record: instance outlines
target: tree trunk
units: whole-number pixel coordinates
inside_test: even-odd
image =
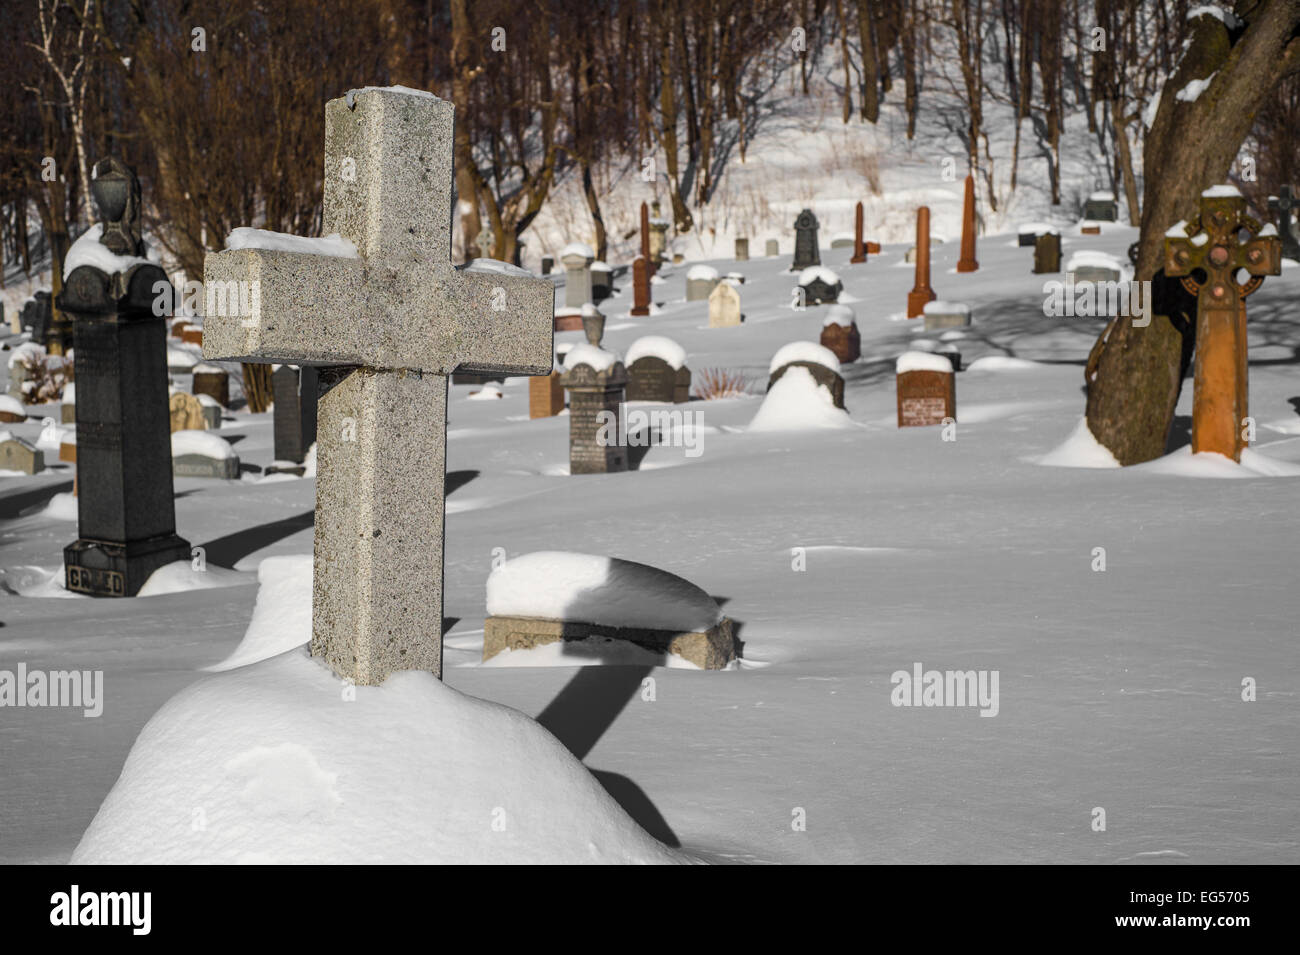
[[[1258,106],[1283,77],[1300,69],[1300,40],[1293,39],[1300,24],[1300,0],[1264,0],[1253,7],[1249,23],[1234,42],[1222,22],[1208,15],[1194,20],[1189,49],[1165,88],[1144,149],[1145,188],[1136,279],[1152,280],[1162,261],[1163,234],[1177,221],[1195,217],[1200,192],[1224,178],[1253,122]],[[1087,420],[1092,434],[1124,465],[1137,464],[1163,455],[1181,385],[1185,330],[1171,316],[1157,313],[1148,327],[1135,328],[1127,317],[1114,317],[1094,346],[1085,375],[1088,389]],[[1174,95],[1190,81],[1209,77],[1213,80],[1197,99],[1179,101]]]

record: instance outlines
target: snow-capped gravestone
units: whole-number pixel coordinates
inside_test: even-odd
[[[305,460],[309,448],[316,440],[317,425],[318,373],[314,366],[306,365],[299,367],[283,364],[274,370],[272,375],[274,456],[276,461],[299,465]]]
[[[731,282],[718,282],[709,295],[709,327],[731,327],[741,325],[743,320],[739,290]]]
[[[44,452],[24,440],[16,437],[6,430],[0,434],[0,471],[10,471],[28,474],[36,474],[44,470]]]
[[[1268,204],[1270,210],[1279,215],[1276,226],[1281,240],[1283,257],[1300,261],[1300,240],[1295,219],[1295,212],[1300,206],[1300,199],[1296,195],[1291,185],[1287,184],[1281,188],[1277,197],[1270,197]]]
[[[691,371],[686,365],[686,352],[677,342],[662,336],[645,336],[635,341],[629,348],[624,359],[628,379],[626,393],[626,401],[649,401],[683,403],[688,401],[691,382]]]
[[[170,433],[174,433],[184,430],[202,430],[206,428],[206,421],[202,404],[196,396],[177,391],[170,394],[169,403]]]
[[[819,223],[811,209],[803,209],[794,222],[795,238],[795,248],[791,271],[800,271],[820,264],[820,256],[818,236]]]
[[[430,94],[407,90],[365,88],[330,101],[325,109],[324,231],[341,237],[329,241],[277,236],[205,257],[205,284],[259,280],[260,296],[247,315],[206,316],[206,358],[322,366],[319,403],[312,654],[323,658],[336,674],[357,684],[378,685],[394,670],[423,669],[440,676],[447,377],[456,369],[513,375],[541,375],[551,370],[553,284],[519,271],[456,271],[450,264],[453,178],[453,105]]]
[[[1092,250],[1081,250],[1072,254],[1065,267],[1070,283],[1095,282],[1121,282],[1124,276],[1124,266],[1118,258],[1108,253]]]
[[[860,358],[860,334],[856,324],[854,310],[848,306],[836,304],[830,307],[824,319],[820,340],[820,345],[831,351],[842,364],[854,362]]]
[[[695,265],[688,270],[686,281],[686,301],[698,301],[707,300],[714,289],[721,282],[721,277],[717,269],[706,265]]]
[[[0,423],[14,423],[23,422],[28,418],[23,402],[18,399],[8,395],[0,396]]]
[[[1259,222],[1247,214],[1245,197],[1232,185],[1221,185],[1202,192],[1198,217],[1178,234],[1176,227],[1165,236],[1163,273],[1171,278],[1181,278],[1188,291],[1198,293],[1192,432],[1192,453],[1215,452],[1239,462],[1245,443],[1243,422],[1249,415],[1249,398],[1245,299],[1262,285],[1263,277],[1281,273],[1281,242],[1272,226],[1262,228]],[[1237,283],[1239,273],[1248,277],[1246,283]],[[1202,281],[1196,280],[1197,271],[1205,273]]]
[[[1048,233],[1059,231],[1047,223],[1037,222],[1027,222],[1019,225],[1017,231],[1017,243],[1020,248],[1031,248],[1035,246],[1037,238]]]
[[[214,399],[223,407],[229,406],[229,374],[224,370],[217,366],[205,363],[200,363],[192,369],[192,392],[195,396],[206,395]]]
[[[178,477],[189,477],[234,480],[239,477],[240,464],[231,444],[217,435],[201,430],[183,430],[174,432],[171,437],[173,462],[173,474]]]
[[[650,266],[648,259],[643,254],[635,259],[633,265],[633,286],[634,302],[629,315],[640,317],[649,316],[651,303],[649,278]]]
[[[909,351],[902,354],[896,362],[897,414],[899,428],[942,424],[946,418],[956,419],[956,400],[954,366],[947,356],[919,351]]]
[[[591,247],[583,243],[571,243],[562,250],[560,258],[565,270],[565,307],[571,309],[581,309],[584,305],[593,304],[591,267],[595,259],[595,255]]]
[[[1034,250],[1034,257],[1033,274],[1052,274],[1059,273],[1061,269],[1061,235],[1055,230],[1038,235],[1033,242]]]
[[[1085,203],[1082,219],[1099,222],[1103,221],[1112,222],[1118,221],[1118,205],[1115,195],[1107,191],[1099,191],[1091,194]]]
[[[843,290],[843,285],[837,274],[829,269],[819,266],[814,266],[801,271],[798,280],[802,303],[807,306],[836,303],[840,294]]]
[[[971,310],[968,304],[941,300],[936,300],[928,303],[924,306],[924,329],[927,331],[969,326],[971,322]]]
[[[723,669],[736,655],[732,623],[703,590],[680,577],[651,566],[603,556],[560,552],[534,552],[509,560],[494,570],[487,580],[487,616],[484,629],[483,660],[563,642],[562,654],[576,659],[591,658],[628,663],[628,648],[644,650],[646,662],[658,662],[654,658],[677,657],[703,669]]]
[[[768,389],[770,393],[776,384],[791,368],[802,367],[810,373],[817,384],[828,389],[836,408],[844,409],[844,380],[840,374],[840,362],[832,351],[816,343],[800,341],[787,344],[777,351],[770,363]]]
[[[573,347],[566,355],[561,383],[567,393],[570,417],[569,454],[571,475],[607,473],[626,471],[629,464],[626,444],[619,439],[620,410],[624,401],[627,378],[626,368],[615,354],[585,343]]]
[[[603,261],[597,260],[592,263],[591,270],[592,302],[599,302],[611,296],[614,290],[611,267]]]
[[[67,589],[99,596],[134,596],[156,568],[190,557],[190,545],[175,533],[164,318],[154,314],[155,287],[168,285],[164,270],[146,259],[139,229],[140,191],[134,172],[110,157],[95,165],[91,188],[104,222],[82,235],[67,253],[59,308],[72,317],[75,331],[75,375],[80,399],[76,403],[79,539],[63,550]]]

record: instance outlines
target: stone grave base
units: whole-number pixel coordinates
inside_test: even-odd
[[[129,597],[136,594],[155,570],[175,561],[189,561],[191,556],[189,543],[175,534],[124,544],[84,539],[80,539],[64,548],[65,580],[68,590],[95,596]]]
[[[581,314],[576,314],[558,315],[554,315],[553,326],[553,331],[583,331],[583,324]]]
[[[264,470],[264,475],[279,474],[279,473],[290,474],[301,477],[305,474],[306,468],[304,464],[296,464],[291,462],[277,461],[267,466]]]
[[[578,641],[597,635],[634,644],[654,653],[672,653],[704,669],[723,669],[736,655],[732,621],[726,617],[707,631],[687,632],[603,626],[571,621],[500,616],[491,616],[485,621],[483,656],[484,661],[507,649],[516,650],[527,649],[561,641]]]
[[[184,454],[173,457],[173,476],[180,477],[210,478],[232,480],[239,478],[240,468],[239,458],[235,457],[221,459],[195,454]]]

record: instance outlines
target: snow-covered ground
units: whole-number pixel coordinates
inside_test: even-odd
[[[981,238],[978,273],[956,275],[957,243],[936,247],[933,286],[941,299],[971,304],[975,322],[958,341],[965,364],[992,357],[959,374],[956,441],[935,428],[896,429],[894,361],[901,352],[940,338],[901,318],[913,276],[900,243],[854,267],[848,250],[822,251],[856,313],[864,358],[843,368],[851,428],[751,432],[772,355],[788,342],[817,340],[827,308],[793,311],[789,258],[707,262],[742,274],[743,327],[709,329],[706,302],[685,302],[685,267],[665,270],[653,289],[657,314],[632,320],[630,285],[608,303],[605,347],[619,353],[651,332],[681,343],[690,368],[743,370],[754,395],[677,407],[693,415],[673,446],[651,447],[630,474],[567,476],[567,416],[529,421],[527,380],[507,380],[500,401],[468,400],[476,386],[452,386],[449,405],[444,677],[452,689],[537,716],[642,825],[701,859],[778,862],[1298,862],[1300,743],[1293,554],[1300,518],[1300,394],[1294,369],[1300,352],[1300,268],[1290,267],[1250,299],[1251,405],[1265,466],[1248,469],[1176,455],[1138,469],[1045,466],[1035,462],[1076,436],[1060,459],[1077,460],[1083,362],[1102,322],[1043,315],[1044,277],[1030,275],[1032,252],[1006,233]],[[66,862],[112,786],[147,719],[237,647],[253,615],[261,560],[310,553],[314,481],[289,478],[227,482],[177,478],[177,531],[204,550],[217,586],[196,590],[175,574],[158,595],[123,601],[69,597],[57,584],[62,547],[77,536],[68,508],[71,472],[47,449],[47,474],[0,477],[0,669],[103,669],[105,705],[97,719],[74,709],[4,709],[0,721],[0,862]],[[703,587],[738,625],[744,659],[732,669],[480,665],[486,582],[497,558],[551,549],[612,556],[660,567]],[[893,706],[893,673],[921,669],[997,671],[998,709]],[[272,462],[270,415],[235,414],[220,430],[245,465]],[[1091,248],[1122,255],[1137,233],[1114,227],[1098,238],[1064,230],[1065,253]],[[34,442],[53,406],[8,429]],[[1179,432],[1190,422],[1190,381],[1179,404]],[[1258,681],[1257,702],[1242,702],[1244,679]],[[1097,806],[1106,810],[1106,831],[1092,830]],[[193,805],[169,806],[188,825]]]

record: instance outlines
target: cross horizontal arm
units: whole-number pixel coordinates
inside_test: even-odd
[[[404,260],[368,260],[269,250],[243,249],[208,254],[205,259],[205,280],[211,305],[214,290],[224,290],[227,303],[234,297],[242,307],[204,316],[204,356],[211,359],[319,365],[359,365],[379,369],[412,369],[445,376],[460,367],[524,375],[548,374],[552,365],[553,288],[549,282],[525,276],[483,272],[459,272],[448,266],[423,266]]]

